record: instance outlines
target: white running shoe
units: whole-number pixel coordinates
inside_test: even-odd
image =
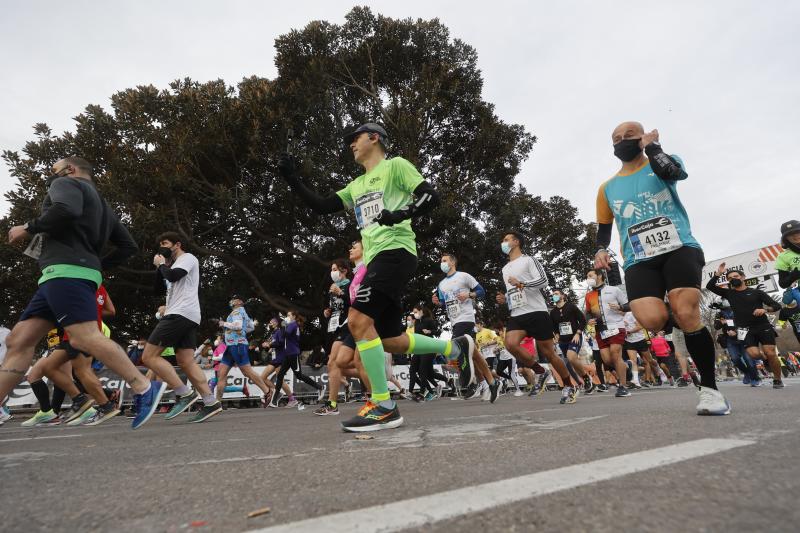
[[[698,415],[728,415],[731,411],[731,406],[721,393],[717,390],[705,387],[701,387],[698,391],[699,402],[696,409]]]

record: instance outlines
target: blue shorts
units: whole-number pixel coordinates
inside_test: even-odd
[[[581,334],[580,338],[578,343],[572,342],[572,336],[569,337],[570,341],[563,343],[559,341],[559,347],[564,357],[566,357],[568,351],[574,351],[577,355],[580,351],[583,341],[583,334]]]
[[[97,305],[96,298],[97,286],[93,281],[74,278],[53,278],[41,284],[20,317],[20,322],[32,318],[42,318],[62,327],[85,322],[97,322]]]
[[[248,351],[248,345],[244,344],[237,344],[233,345],[228,345],[224,353],[220,362],[230,367],[236,366],[243,367],[251,364]]]

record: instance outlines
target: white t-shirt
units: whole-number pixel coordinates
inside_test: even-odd
[[[4,327],[0,327],[0,364],[4,361],[7,352],[6,339],[10,332],[8,328]]]
[[[626,312],[623,319],[626,332],[629,332],[633,329],[637,327],[637,323],[635,318],[632,312]],[[644,340],[645,336],[644,332],[641,328],[640,330],[632,333],[627,333],[626,337],[626,341],[633,343],[639,342]]]
[[[506,286],[506,299],[512,317],[540,311],[548,312],[545,293],[548,282],[547,276],[542,266],[535,258],[525,255],[521,256],[507,263],[502,269],[503,280]],[[525,285],[521,291],[509,283],[509,277],[513,277]]]
[[[442,305],[445,305],[451,324],[464,323],[475,323],[475,313],[473,301],[470,297],[462,302],[457,298],[458,294],[463,293],[467,294],[479,285],[476,279],[466,272],[457,271],[451,276],[447,277],[440,282],[438,286],[438,296]]]
[[[628,303],[626,294],[616,286],[604,284],[600,288],[601,317],[595,317],[603,321],[607,329],[619,329],[624,328],[624,319],[625,311],[612,309],[609,304],[616,304],[621,307]]]
[[[180,315],[199,325],[201,321],[201,316],[198,292],[199,288],[199,263],[196,257],[189,253],[184,253],[176,259],[171,268],[184,269],[188,273],[179,280],[169,284],[167,294],[165,315],[175,314]]]

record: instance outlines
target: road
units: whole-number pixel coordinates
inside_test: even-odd
[[[557,391],[536,398],[503,396],[494,404],[444,399],[424,404],[400,402],[406,425],[396,430],[373,433],[374,439],[360,441],[338,429],[339,420],[356,412],[357,404],[342,405],[340,417],[315,417],[310,410],[228,410],[204,424],[186,424],[187,415],[166,422],[159,414],[138,431],[129,430],[129,420],[120,417],[98,427],[22,429],[20,416],[0,428],[2,531],[107,531],[113,529],[129,532],[250,531],[279,526],[268,531],[380,531],[403,529],[433,531],[763,531],[797,531],[800,482],[795,454],[800,447],[800,380],[788,379],[785,390],[755,389],[731,382],[720,385],[734,407],[727,417],[699,417],[694,414],[696,398],[692,388],[656,388],[618,400],[609,393],[581,397],[575,405],[559,405]],[[271,512],[248,519],[248,513],[266,506]]]

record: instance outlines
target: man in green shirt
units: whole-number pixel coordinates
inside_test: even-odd
[[[352,150],[355,160],[365,171],[341,190],[325,197],[316,194],[300,182],[294,157],[283,153],[278,163],[279,172],[298,196],[319,214],[333,213],[346,209],[353,210],[361,235],[367,272],[348,314],[348,322],[371,386],[371,398],[358,415],[342,423],[344,431],[359,432],[398,427],[404,423],[396,404],[390,397],[384,370],[385,353],[440,353],[458,362],[463,387],[475,382],[472,354],[475,350],[474,340],[468,334],[446,341],[404,331],[402,296],[417,267],[416,238],[411,226],[411,218],[426,214],[438,204],[438,194],[410,162],[400,157],[386,159],[387,132],[380,125],[368,122],[346,136],[345,141]]]
[[[800,221],[795,220],[791,220],[781,224],[781,244],[785,250],[777,257],[775,266],[779,276],[778,280],[780,287],[787,288],[800,279]]]

